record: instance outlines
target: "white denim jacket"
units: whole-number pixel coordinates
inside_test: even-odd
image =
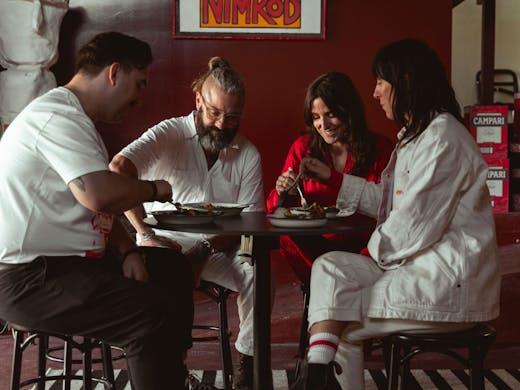
[[[499,313],[500,274],[498,264],[494,220],[486,180],[488,168],[468,130],[451,115],[443,113],[437,116],[423,133],[408,144],[404,143],[396,147],[379,185],[345,174],[337,205],[347,215],[357,210],[371,216],[378,216],[378,224],[368,244],[370,255],[385,272],[374,286],[368,316],[378,318],[397,318],[430,321],[472,322],[494,319]],[[402,137],[403,129],[397,136]]]

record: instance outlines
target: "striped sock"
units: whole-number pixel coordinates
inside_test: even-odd
[[[324,333],[318,333],[311,336],[309,342],[309,348],[307,356],[308,358],[308,362],[311,363],[327,364],[333,360],[335,356],[338,346],[339,342],[339,338],[334,334],[328,333],[322,332]]]

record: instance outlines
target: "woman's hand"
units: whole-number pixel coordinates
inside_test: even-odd
[[[327,181],[331,176],[331,169],[326,164],[319,160],[315,158],[311,157],[306,157],[301,160],[300,166],[300,170],[302,173],[303,178],[308,179],[312,178],[319,181]]]
[[[124,276],[128,278],[143,282],[148,282],[149,276],[145,266],[145,261],[143,257],[140,253],[136,252],[128,255],[126,257],[123,261],[122,267]]]
[[[280,194],[280,192],[285,191],[289,188],[291,188],[289,191],[290,194],[296,194],[296,190],[295,190],[293,185],[297,175],[294,173],[291,167],[289,167],[287,171],[281,174],[277,179],[275,186],[276,191]]]

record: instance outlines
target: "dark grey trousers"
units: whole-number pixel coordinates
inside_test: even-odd
[[[0,318],[32,329],[90,337],[124,349],[133,386],[136,390],[183,389],[185,370],[182,357],[191,344],[191,331],[193,319],[193,281],[190,264],[182,254],[163,248],[143,248],[147,257],[146,267],[151,277],[150,282],[144,283],[125,278],[122,274],[120,261],[110,254],[101,259],[87,259],[80,257],[40,257],[28,264],[16,265],[0,264]]]

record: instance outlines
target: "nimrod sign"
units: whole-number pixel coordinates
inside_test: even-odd
[[[201,0],[201,26],[206,27],[263,27],[286,28],[301,28],[301,0]]]
[[[174,0],[174,26],[173,37],[178,38],[237,38],[260,39],[325,39],[325,8],[326,0]]]

